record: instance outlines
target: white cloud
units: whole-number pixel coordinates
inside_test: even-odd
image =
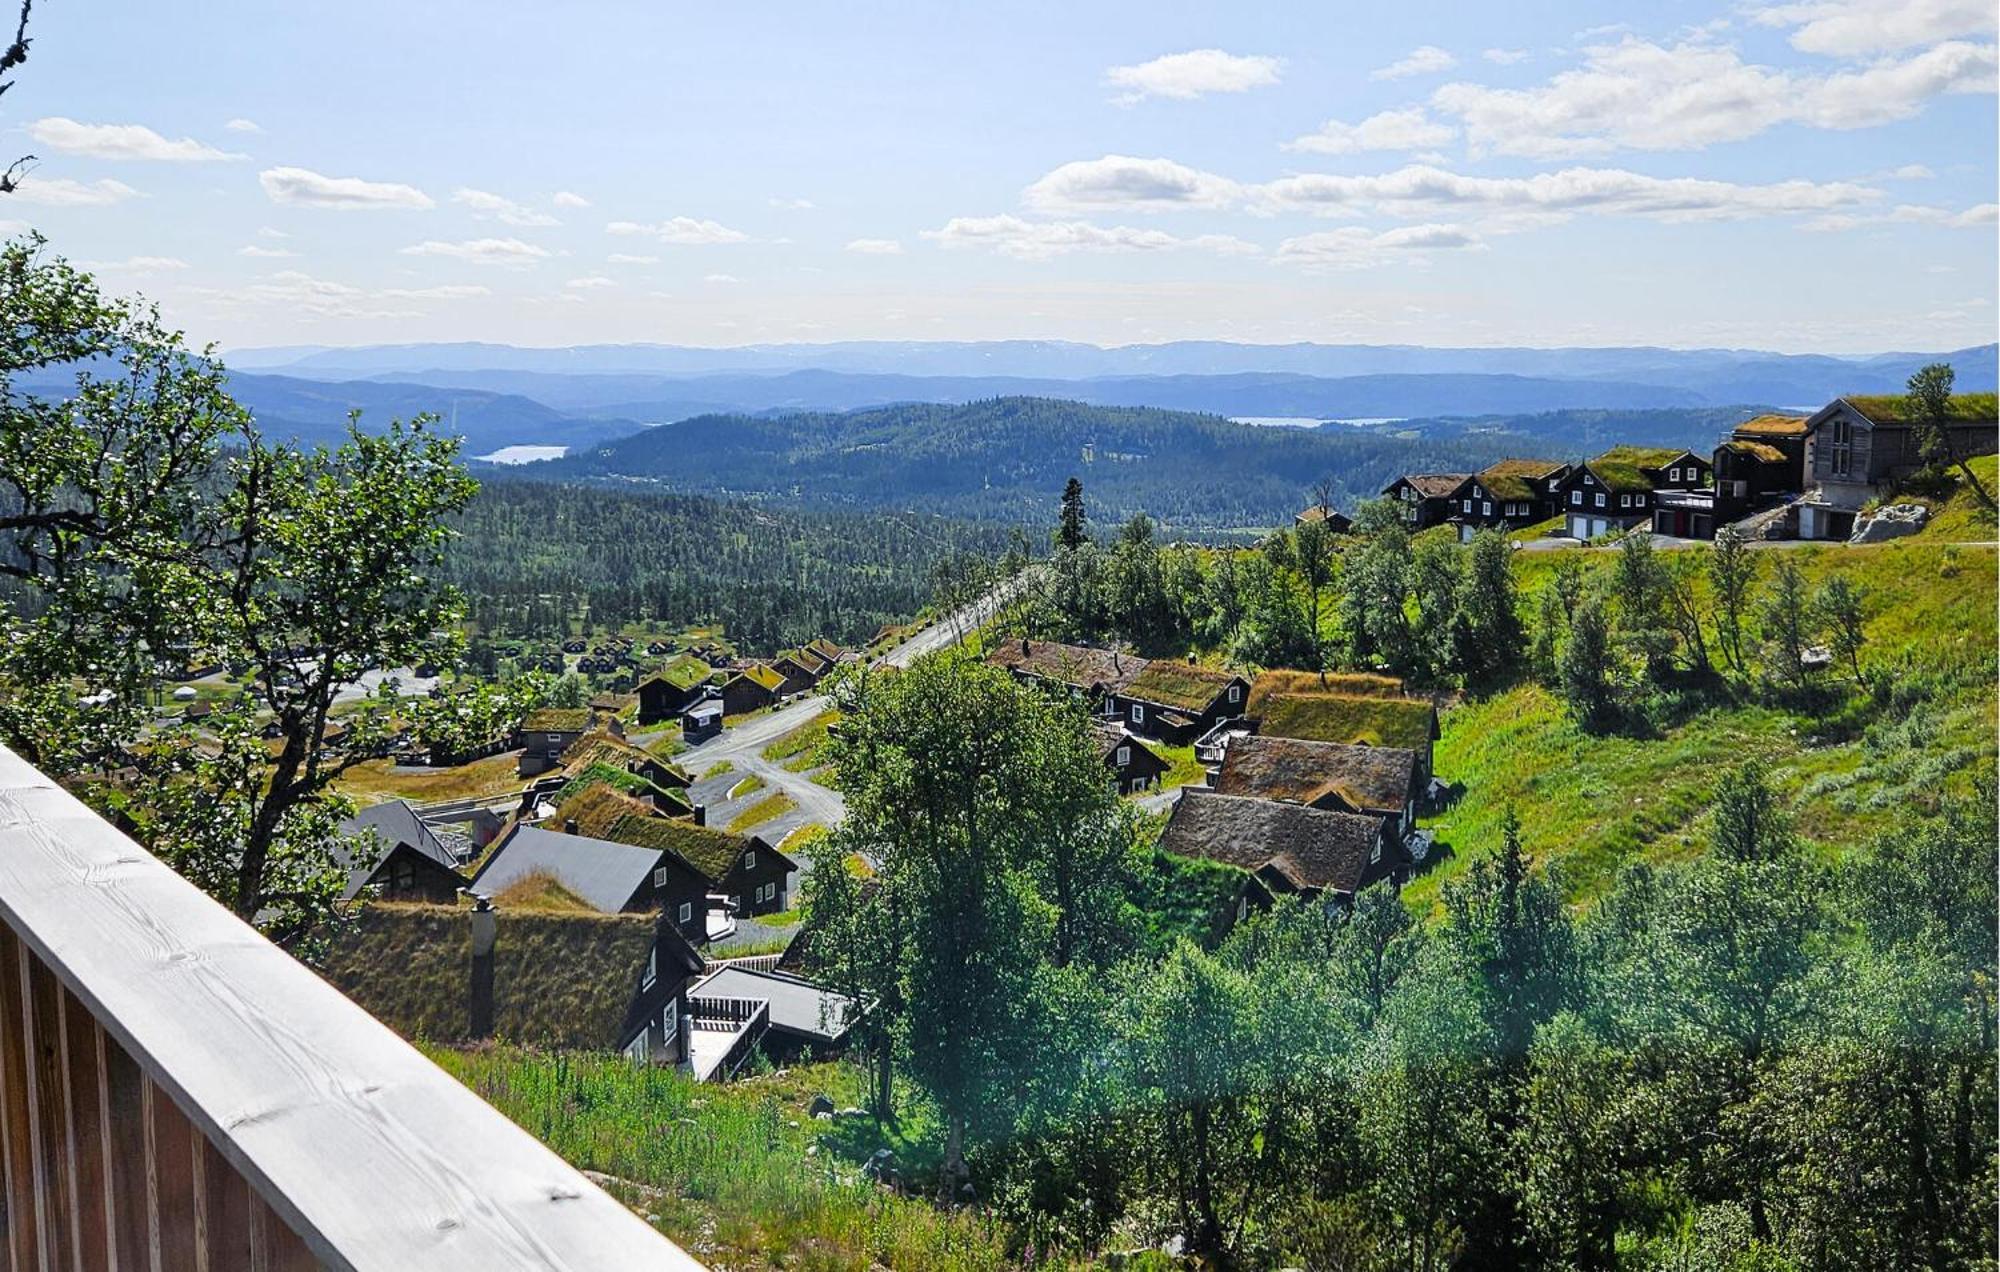
[[[1450,142],[1457,135],[1454,127],[1431,119],[1421,106],[1406,109],[1385,111],[1353,124],[1330,120],[1313,133],[1302,136],[1284,145],[1286,150],[1331,154],[1345,154],[1363,151],[1405,151],[1422,150]]]
[[[12,198],[17,201],[45,206],[64,207],[99,206],[113,204],[138,195],[138,191],[121,182],[109,178],[87,183],[68,178],[43,178],[30,174],[22,178]]]
[[[1210,48],[1165,55],[1141,64],[1111,67],[1105,74],[1108,83],[1125,91],[1117,99],[1128,104],[1153,96],[1187,101],[1211,93],[1239,93],[1279,83],[1283,62],[1280,58],[1257,55],[1234,55],[1219,49]]]
[[[618,283],[613,279],[600,274],[569,279],[564,285],[567,289],[579,291],[618,287]]]
[[[903,250],[901,243],[895,239],[871,238],[860,238],[849,241],[845,246],[845,251],[868,255],[900,255]]]
[[[643,265],[657,265],[660,259],[657,255],[648,255],[617,253],[607,255],[607,262],[614,264]]]
[[[1482,58],[1491,63],[1501,65],[1511,65],[1524,60],[1530,55],[1527,49],[1488,48],[1482,51]]]
[[[188,137],[171,140],[145,126],[133,124],[87,124],[62,117],[48,117],[29,124],[27,132],[37,144],[66,153],[79,154],[101,159],[173,162],[198,162],[240,159],[245,156],[225,152]]]
[[[267,247],[253,244],[244,246],[238,250],[238,255],[255,258],[274,259],[295,258],[297,253],[281,248]]]
[[[1381,265],[1399,259],[1424,259],[1422,254],[1433,251],[1484,250],[1485,244],[1477,235],[1459,226],[1446,224],[1422,224],[1377,231],[1359,227],[1346,227],[1289,238],[1281,242],[1274,256],[1278,261],[1319,268],[1355,269]]]
[[[1619,169],[1577,167],[1525,177],[1472,177],[1425,165],[1412,165],[1387,174],[1365,176],[1305,175],[1282,178],[1259,188],[1256,196],[1267,210],[1306,210],[1335,216],[1369,212],[1415,218],[1446,210],[1472,212],[1524,225],[1583,215],[1639,216],[1667,221],[1721,220],[1831,212],[1862,205],[1879,198],[1881,192],[1852,183],[1793,180],[1755,186],[1698,178],[1659,178]]]
[[[351,177],[330,177],[299,167],[275,167],[259,173],[260,184],[271,201],[286,205],[365,210],[397,209],[426,210],[436,206],[431,197],[415,187],[399,183],[377,182]]]
[[[400,288],[386,288],[375,294],[384,298],[424,300],[428,299],[451,300],[476,298],[491,295],[490,289],[484,285],[449,284],[416,289]]]
[[[1027,187],[1022,198],[1031,206],[1049,210],[1096,209],[1149,209],[1219,207],[1236,199],[1241,191],[1237,183],[1214,174],[1202,172],[1167,159],[1107,155],[1095,160],[1074,161],[1061,165]]]
[[[1440,72],[1454,67],[1458,64],[1455,56],[1446,50],[1430,45],[1424,45],[1413,50],[1403,58],[1371,73],[1370,78],[1374,80],[1387,80]]]
[[[270,226],[262,226],[257,232],[259,237],[274,239],[285,239],[290,237],[288,233]]]
[[[741,282],[738,278],[732,275],[724,273],[711,273],[704,276],[703,282],[722,285],[733,285]]]
[[[545,227],[559,224],[558,220],[548,214],[524,206],[496,193],[470,188],[459,188],[452,196],[452,201],[470,208],[480,218],[491,217],[505,224],[518,227]]]
[[[1697,40],[1665,47],[1629,37],[1620,43],[1588,48],[1584,64],[1528,89],[1497,89],[1469,83],[1445,84],[1432,95],[1434,109],[1459,118],[1473,151],[1548,159],[1600,154],[1620,149],[1675,150],[1745,139],[1785,122],[1835,130],[1868,127],[1915,116],[1930,98],[1945,93],[1991,92],[1996,78],[1994,46],[1948,42],[1911,57],[1829,74],[1784,71],[1743,62],[1735,48]]]
[[[592,205],[589,200],[579,194],[567,190],[563,190],[555,193],[550,201],[557,207],[576,209],[588,208]]]
[[[547,249],[512,238],[484,238],[457,242],[430,240],[400,249],[401,254],[444,257],[476,264],[517,267],[531,265],[552,255]]]
[[[1789,42],[1800,51],[1837,57],[1848,57],[1895,51],[1948,39],[1994,34],[1996,27],[1996,10],[1991,0],[1811,0],[1754,9],[1751,16],[1761,26],[1794,28]]]
[[[2000,222],[2000,204],[1987,203],[1960,210],[1955,210],[1926,205],[1901,204],[1886,212],[1857,214],[1830,214],[1816,218],[1805,225],[1805,229],[1823,232],[1837,232],[1873,225],[1893,223],[1930,225],[1955,229],[1980,229]]]
[[[371,290],[317,277],[295,270],[285,270],[262,278],[237,291],[190,287],[194,294],[211,296],[232,307],[271,308],[290,316],[377,320],[421,316],[421,309],[411,307],[411,302],[463,300],[491,294],[484,286],[455,284],[420,288],[390,288]]]
[[[714,221],[683,216],[676,216],[657,223],[642,223],[627,221],[617,221],[607,224],[606,229],[610,234],[654,237],[664,243],[678,245],[708,245],[738,243],[748,241],[748,235]]]
[[[246,118],[231,118],[224,126],[227,131],[246,134],[261,134],[264,130],[255,122]]]
[[[84,261],[79,263],[84,269],[113,271],[131,274],[154,274],[189,269],[187,261],[171,257],[134,255],[121,261]]]
[[[993,216],[952,218],[941,229],[922,232],[922,236],[944,247],[986,249],[1021,260],[1041,260],[1077,252],[1144,252],[1195,250],[1237,255],[1257,254],[1257,246],[1227,235],[1176,236],[1159,230],[1119,226],[1104,227],[1081,221],[1031,222],[1009,214]]]

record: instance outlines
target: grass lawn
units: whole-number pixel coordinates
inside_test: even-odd
[[[764,788],[765,782],[763,778],[754,774],[748,774],[731,787],[727,794],[726,798],[734,800],[756,792]]]
[[[1933,515],[1920,536],[1926,539],[1955,542],[1992,542],[2000,538],[2000,527],[1994,510],[1982,505],[1961,480],[1956,489],[1947,497],[1899,495],[1887,502],[1902,503],[1919,503],[1929,507]],[[1990,495],[2000,495],[2000,488],[1996,488],[1996,475],[2000,473],[2000,456],[1981,456],[1969,460],[1969,467]]]
[[[395,772],[393,759],[368,760],[349,769],[338,782],[338,789],[363,806],[400,798],[425,803],[519,793],[524,784],[517,771],[518,752],[504,752],[462,765],[442,768],[414,768]]]
[[[426,1047],[431,1058],[572,1164],[616,1178],[612,1191],[704,1264],[738,1270],[790,1268],[861,1272],[879,1268],[970,1272],[1011,1267],[1000,1227],[970,1211],[946,1213],[861,1179],[859,1164],[875,1147],[887,1144],[909,1168],[927,1165],[920,1144],[934,1139],[929,1121],[916,1109],[903,1123],[908,1139],[878,1131],[872,1119],[813,1120],[805,1111],[814,1095],[825,1093],[841,1108],[861,1102],[861,1073],[840,1064],[810,1065],[721,1085],[700,1085],[670,1069],[635,1066],[621,1057],[551,1056],[502,1046],[470,1051]]]
[[[757,801],[731,819],[726,828],[729,832],[740,833],[748,831],[776,819],[793,810],[797,806],[790,796],[781,791],[776,791]]]
[[[1170,767],[1160,776],[1159,789],[1164,790],[1203,782],[1206,777],[1206,769],[1195,757],[1194,748],[1191,744],[1186,746],[1174,747],[1155,745],[1151,747]]]
[[[1520,818],[1525,846],[1539,859],[1560,863],[1571,894],[1581,901],[1601,893],[1624,861],[1673,859],[1703,850],[1710,791],[1724,768],[1756,756],[1766,762],[1803,835],[1824,845],[1855,845],[1946,789],[1962,788],[1975,770],[1994,766],[1995,551],[1943,546],[1926,535],[1875,547],[1784,548],[1760,554],[1760,579],[1767,580],[1779,551],[1800,566],[1811,586],[1838,572],[1863,589],[1867,637],[1863,666],[1899,685],[1926,679],[1939,687],[1932,700],[1882,714],[1860,729],[1754,700],[1699,706],[1661,726],[1658,736],[1586,736],[1547,690],[1529,683],[1446,711],[1434,766],[1441,777],[1464,787],[1463,798],[1427,823],[1454,852],[1405,890],[1414,905],[1433,904],[1440,882],[1461,872],[1469,858],[1496,848],[1507,808]],[[1549,559],[1518,559],[1523,590],[1532,595],[1549,575]],[[1590,568],[1611,569],[1616,554],[1590,553]]]
[[[790,772],[805,772],[827,763],[826,749],[829,726],[838,721],[840,713],[827,709],[770,743],[761,753],[763,760],[776,763]]]
[[[671,759],[688,749],[679,727],[675,725],[644,748],[649,753],[660,759]]]

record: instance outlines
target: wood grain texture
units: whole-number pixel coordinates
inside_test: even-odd
[[[0,751],[0,918],[78,999],[118,1045],[321,1263],[336,1269],[695,1269],[699,1264],[301,965],[90,812],[13,753]],[[176,1195],[192,1202],[193,1140],[173,1171],[156,1096],[154,1179],[165,1241]]]
[[[40,1246],[37,1233],[35,1184],[31,1151],[31,1108],[27,1096],[25,1035],[21,1025],[23,1007],[19,990],[24,948],[7,928],[0,925],[0,1123],[5,1132],[0,1144],[5,1153],[5,1218],[8,1256],[12,1272],[29,1272],[40,1267]]]
[[[71,1118],[67,1140],[70,1175],[74,1190],[72,1217],[77,1272],[92,1272],[114,1266],[109,1244],[111,1217],[108,1169],[110,1139],[101,1099],[99,1030],[89,1012],[64,989],[59,992],[61,1057],[66,1077],[66,1100]]]

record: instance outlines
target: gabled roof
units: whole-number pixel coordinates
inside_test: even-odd
[[[1234,682],[1248,683],[1246,679],[1229,671],[1163,659],[1151,661],[1138,675],[1131,678],[1122,692],[1125,696],[1198,714],[1206,709]]]
[[[648,881],[661,856],[661,851],[580,835],[563,834],[525,825],[518,828],[489,858],[472,882],[474,890],[489,896],[532,874],[548,874],[565,888],[600,913],[618,913]]]
[[[663,666],[647,678],[648,682],[657,680],[683,691],[690,690],[709,678],[713,670],[705,661],[691,655],[683,655]]]
[[[345,841],[337,841],[332,850],[336,863],[348,872],[342,898],[350,900],[356,896],[389,851],[401,844],[406,844],[444,868],[456,872],[459,866],[449,848],[419,817],[407,801],[396,800],[368,807],[340,824],[339,831],[344,836],[374,835],[380,839],[379,849],[371,851],[365,846],[359,851]]]
[[[1358,888],[1381,836],[1382,818],[1316,809],[1297,804],[1214,793],[1191,787],[1184,791],[1162,834],[1159,847],[1172,854],[1220,861],[1254,873],[1277,874],[1296,889],[1353,892]]]
[[[718,883],[729,874],[742,854],[755,846],[777,854],[793,869],[795,861],[758,840],[681,820],[657,817],[645,805],[618,792],[595,788],[587,793],[587,801],[567,802],[557,810],[559,820],[576,820],[579,832],[618,843],[672,854],[709,882]]]
[[[840,646],[823,637],[820,637],[806,643],[803,649],[814,654],[829,664],[837,663],[844,652]]]
[[[593,720],[593,713],[587,708],[542,707],[528,712],[522,719],[519,728],[525,732],[583,732],[589,728]]]
[[[1061,643],[1021,639],[1000,642],[987,656],[988,662],[1041,679],[1053,681],[1086,690],[1121,691],[1149,667],[1148,660],[1128,654]]]
[[[829,665],[827,661],[808,650],[802,648],[782,652],[773,661],[774,666],[789,663],[809,676],[817,677],[823,674]]]
[[[1723,443],[1721,449],[1766,463],[1784,463],[1787,458],[1783,451],[1768,443],[1742,439],[1732,439]]]
[[[1129,746],[1160,759],[1143,740],[1132,734],[1121,723],[1098,721],[1091,726],[1092,740],[1100,759],[1109,762],[1118,747]]]
[[[1899,427],[1907,425],[1907,399],[1899,395],[1848,395],[1835,400],[1837,404],[1842,402],[1877,426]],[[2000,415],[2000,399],[1993,393],[1952,394],[1947,415],[1953,424],[1993,424]]]
[[[562,760],[566,768],[577,770],[594,763],[605,763],[621,769],[636,765],[665,772],[678,786],[692,784],[692,776],[679,766],[652,754],[607,730],[599,730],[582,736],[563,753]]]
[[[1651,491],[1654,481],[1642,470],[1655,470],[1666,467],[1690,452],[1683,449],[1628,446],[1620,446],[1611,449],[1587,461],[1585,467],[1612,491],[1625,493]]]
[[[1275,736],[1354,745],[1387,746],[1426,752],[1437,735],[1436,710],[1428,700],[1328,694],[1298,694],[1278,693],[1267,696],[1258,707],[1259,732]]]
[[[1501,460],[1478,473],[1478,481],[1496,498],[1507,500],[1534,499],[1540,492],[1533,483],[1543,481],[1566,468],[1567,464],[1554,460],[1510,458]]]
[[[1807,417],[1772,414],[1765,414],[1740,423],[1732,431],[1732,435],[1739,438],[1804,438],[1809,432]]]
[[[753,663],[741,669],[732,679],[747,679],[765,689],[774,693],[781,689],[785,679],[782,675],[766,665]]]
[[[1442,498],[1451,496],[1472,477],[1471,473],[1420,473],[1403,475],[1384,489],[1384,495],[1398,484],[1409,483],[1423,498]]]
[[[1224,794],[1317,804],[1332,794],[1354,811],[1398,812],[1408,804],[1413,793],[1416,757],[1412,751],[1398,747],[1347,745],[1256,734],[1234,738],[1228,746],[1214,789]]]
[[[1402,681],[1395,677],[1370,673],[1329,672],[1325,674],[1298,669],[1276,668],[1260,672],[1253,680],[1245,714],[1258,715],[1262,701],[1276,693],[1311,694],[1335,694],[1353,696],[1401,698],[1407,696]]]

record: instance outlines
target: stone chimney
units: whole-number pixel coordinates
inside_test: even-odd
[[[469,1036],[475,1040],[491,1038],[494,1026],[494,951],[497,940],[497,913],[488,897],[475,895],[471,914],[471,960]]]
[[[577,835],[579,829],[577,820],[573,818],[564,819],[563,826],[563,833],[571,835]]]

